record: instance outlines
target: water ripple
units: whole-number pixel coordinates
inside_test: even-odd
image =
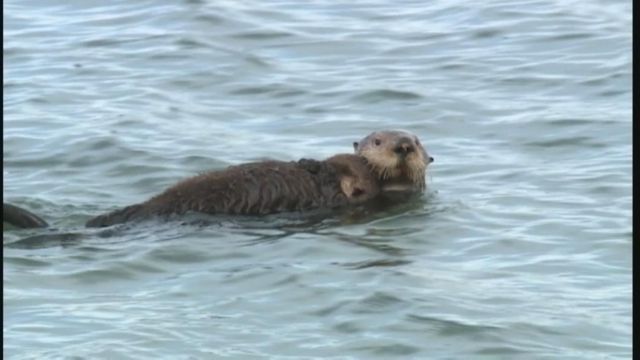
[[[89,2],[39,3],[10,0],[4,4],[4,200],[32,209],[53,225],[47,230],[22,230],[4,227],[4,355],[13,359],[48,358],[338,358],[630,358],[631,352],[632,193],[631,188],[631,1],[577,3],[547,0],[494,0],[486,2],[406,2],[403,6],[375,0],[354,3],[273,1]],[[81,226],[89,217],[152,197],[174,182],[202,171],[265,158],[292,160],[352,151],[352,143],[375,129],[403,128],[418,134],[436,160],[427,177],[430,194],[393,208],[309,218],[217,219],[194,217],[163,223],[153,221],[96,231]]]

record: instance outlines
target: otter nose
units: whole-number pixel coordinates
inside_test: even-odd
[[[397,143],[395,148],[393,149],[395,153],[403,157],[412,152],[416,150],[411,140],[407,138],[401,138]]]

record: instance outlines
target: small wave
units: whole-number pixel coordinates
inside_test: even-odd
[[[408,101],[418,100],[423,98],[423,96],[415,92],[386,89],[380,89],[371,91],[355,96],[354,99],[355,100],[366,102],[395,101]]]
[[[286,32],[274,31],[247,31],[231,35],[231,37],[241,39],[261,40],[278,39],[291,37],[294,35]]]
[[[576,136],[574,137],[566,137],[562,138],[545,140],[525,142],[524,144],[525,146],[538,147],[548,148],[555,147],[577,147],[606,148],[608,145],[604,143],[596,141],[593,138],[585,136]]]

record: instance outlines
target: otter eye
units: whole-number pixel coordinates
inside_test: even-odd
[[[363,194],[364,192],[363,190],[359,188],[355,188],[352,193],[352,196],[359,196]]]
[[[379,139],[375,139],[374,142],[375,145],[378,146],[381,144],[381,140]]]

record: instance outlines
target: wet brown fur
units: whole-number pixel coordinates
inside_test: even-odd
[[[284,212],[302,211],[323,208],[333,208],[353,204],[362,203],[375,197],[379,192],[378,180],[370,171],[366,160],[360,156],[349,154],[339,154],[323,161],[304,159],[295,162],[267,161],[244,164],[202,174],[182,181],[144,203],[132,205],[116,211],[93,218],[86,223],[87,227],[102,227],[152,216],[165,216],[193,211],[210,214],[251,215],[261,215]]]

